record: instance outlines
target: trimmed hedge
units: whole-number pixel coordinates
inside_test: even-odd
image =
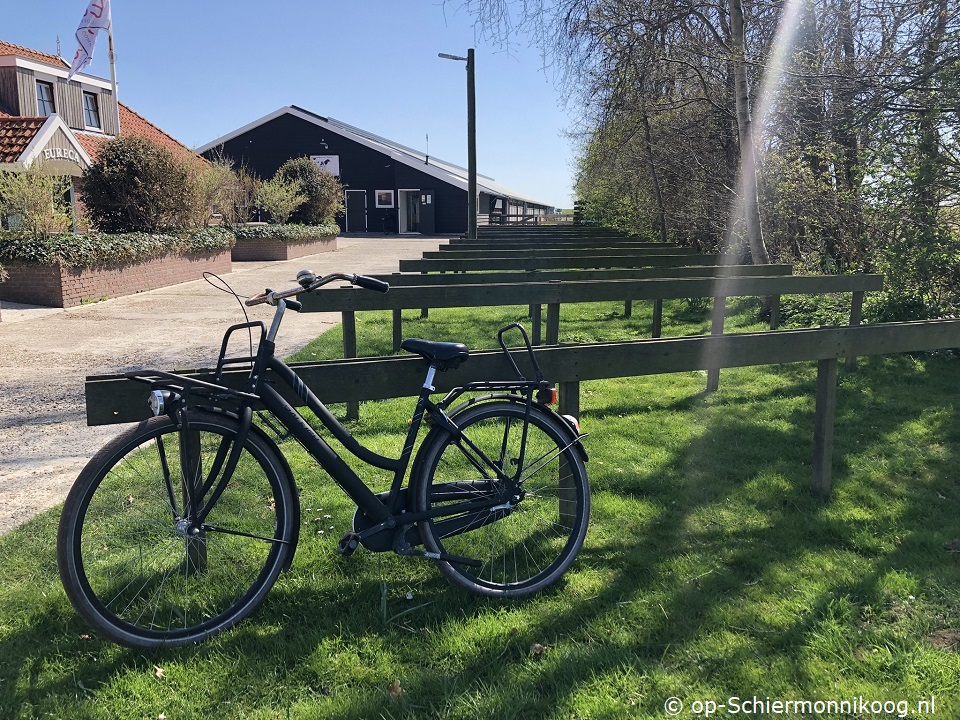
[[[248,225],[232,227],[232,230],[237,240],[270,239],[275,239],[285,243],[293,243],[313,241],[332,236],[339,235],[340,229],[336,222],[318,225],[285,224],[281,225]]]
[[[198,230],[161,234],[151,234],[142,232],[117,234],[96,233],[51,235],[46,238],[38,238],[15,231],[0,231],[0,261],[40,264],[57,264],[66,268],[78,269],[129,263],[160,257],[168,254],[215,253],[233,248],[236,240],[234,233],[226,227],[207,227]]]

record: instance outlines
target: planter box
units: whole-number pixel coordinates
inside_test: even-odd
[[[0,299],[16,302],[66,308],[80,305],[85,301],[93,301],[126,295],[198,279],[207,271],[225,275],[231,271],[230,250],[220,252],[183,255],[171,255],[118,266],[78,269],[64,268],[55,264],[46,265],[8,262],[5,266],[10,278],[0,285]]]
[[[333,235],[315,239],[292,242],[284,241],[273,238],[238,238],[232,252],[231,260],[236,261],[268,261],[287,260],[323,252],[329,252],[337,249],[337,237]]]

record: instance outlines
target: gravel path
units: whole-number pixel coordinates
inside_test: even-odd
[[[4,533],[63,500],[75,478],[90,457],[125,426],[85,426],[84,378],[88,375],[116,373],[147,366],[164,369],[209,366],[215,360],[225,326],[244,320],[236,300],[201,280],[65,310],[3,303],[0,327],[0,533]],[[285,262],[235,263],[225,279],[240,295],[252,295],[266,287],[277,289],[291,285],[298,269],[307,267],[319,274],[332,272],[385,273],[398,271],[398,259],[419,257],[424,250],[436,250],[444,238],[339,238],[338,250]],[[340,320],[339,314],[288,315],[279,335],[278,355],[293,353]],[[273,308],[260,306],[248,309],[251,320],[270,319]]]

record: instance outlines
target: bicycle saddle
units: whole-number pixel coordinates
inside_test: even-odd
[[[432,364],[436,364],[439,370],[455,369],[463,362],[467,360],[469,355],[469,350],[463,343],[441,342],[431,341],[415,338],[411,338],[402,341],[401,348],[410,352],[421,355],[425,359]]]

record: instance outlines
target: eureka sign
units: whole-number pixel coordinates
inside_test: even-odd
[[[43,156],[44,160],[66,160],[82,166],[83,162],[80,155],[74,149],[70,148],[65,149],[61,148],[48,148],[43,150]]]

